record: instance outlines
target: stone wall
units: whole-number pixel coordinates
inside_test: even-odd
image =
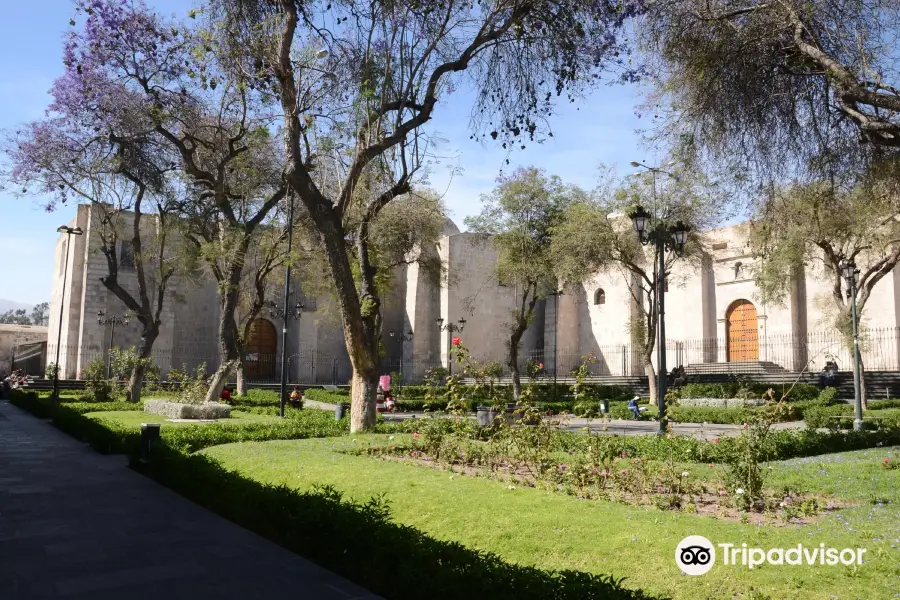
[[[43,342],[47,340],[48,330],[48,326],[28,326],[22,325],[0,324],[0,378],[10,372],[11,365],[17,353],[17,348],[19,345],[37,342]]]
[[[798,269],[783,303],[762,303],[752,272],[753,259],[746,246],[747,226],[742,224],[705,232],[706,254],[691,262],[679,261],[673,266],[666,295],[667,365],[728,362],[728,309],[741,300],[752,302],[758,314],[759,360],[776,362],[788,369],[817,368],[825,348],[801,343],[809,335],[831,331],[826,308],[833,285],[816,264]],[[394,283],[383,299],[384,371],[398,371],[402,359],[406,381],[420,380],[429,367],[447,364],[452,332],[440,330],[435,320],[442,317],[444,325],[467,319],[461,338],[477,359],[506,361],[508,330],[518,291],[514,282],[499,282],[496,272],[497,255],[488,238],[460,231],[448,220],[443,236],[434,248],[423,249],[440,257],[449,276],[439,283],[429,281],[416,262],[396,268]],[[641,315],[637,303],[645,301],[633,276],[610,269],[537,304],[534,322],[524,337],[520,356],[542,360],[548,373],[568,374],[589,351],[598,355],[597,374],[643,375],[643,365],[630,336],[629,321]],[[99,282],[108,269],[99,248],[98,223],[89,206],[79,206],[70,225],[83,227],[85,236],[71,236],[66,285],[62,285],[67,238],[63,235],[57,240],[48,332],[48,358],[52,363],[62,311],[61,361],[65,376],[74,378],[93,357],[102,356],[111,344],[111,328],[97,325],[97,311],[121,317],[126,307]],[[218,364],[218,326],[220,299],[215,282],[209,275],[175,277],[171,280],[162,316],[162,329],[153,351],[163,371],[186,364],[190,369],[205,361],[211,369]],[[346,384],[351,374],[338,308],[333,298],[322,298],[297,322],[289,323],[287,340],[291,379]],[[878,283],[863,318],[864,328],[900,328],[900,268]],[[880,352],[882,369],[900,369],[900,344],[895,335]],[[137,345],[140,328],[134,324],[116,329],[115,346]],[[136,292],[135,272],[126,268],[120,274],[121,285]],[[278,334],[279,365],[282,322],[271,320]],[[402,344],[399,333],[413,332],[413,340]],[[126,213],[122,226],[131,225]]]

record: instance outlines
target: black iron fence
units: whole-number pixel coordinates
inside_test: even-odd
[[[347,357],[337,357],[312,351],[293,353],[287,357],[288,382],[297,383],[331,385],[346,385],[353,373]],[[154,349],[149,357],[164,381],[173,370],[194,374],[200,368],[210,375],[219,367],[221,360],[217,353],[204,349],[184,349],[180,350]],[[62,378],[81,379],[91,363],[99,363],[104,372],[109,371],[112,376],[123,376],[116,372],[116,364],[109,352],[99,347],[61,346],[59,354],[60,374]],[[247,380],[258,383],[278,383],[281,377],[281,355],[274,353],[247,353],[243,363],[244,375]],[[46,365],[56,362],[56,347],[51,344],[47,349],[43,362],[39,364],[33,362],[29,364],[28,374],[38,375],[45,373]]]
[[[836,331],[817,331],[806,335],[761,333],[756,340],[740,340],[733,344],[727,339],[669,340],[665,349],[668,369],[682,365],[691,373],[744,373],[748,374],[811,371],[820,371],[828,360],[834,360],[842,371],[852,370],[852,353],[845,338]],[[590,376],[641,376],[645,374],[642,352],[636,344],[610,345],[589,345],[581,352],[556,353],[540,349],[520,352],[519,367],[524,376],[530,362],[538,370],[540,377],[568,377],[583,363],[585,355],[593,354],[594,362],[586,366]],[[348,357],[305,351],[288,356],[288,380],[292,383],[331,385],[347,385],[353,371]],[[861,357],[868,371],[900,371],[900,328],[863,329],[860,333]],[[209,374],[219,367],[220,359],[215,352],[204,348],[175,350],[154,350],[151,357],[163,378],[173,369],[194,371],[203,364]],[[93,347],[60,347],[61,374],[66,378],[80,378],[91,361],[109,361],[109,355],[104,349]],[[403,373],[403,380],[408,383],[421,382],[432,367],[447,367],[445,354],[443,359],[431,359],[387,357],[382,360],[382,373]],[[281,376],[281,354],[252,354],[245,355],[244,372],[247,381],[262,383],[277,383]],[[47,364],[55,362],[56,351],[53,344],[30,353],[26,371],[34,375],[42,374]],[[505,356],[482,356],[475,354],[473,358],[479,362],[499,362],[505,377],[512,373]]]

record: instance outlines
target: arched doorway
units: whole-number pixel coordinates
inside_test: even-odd
[[[758,320],[756,307],[749,300],[736,300],[728,309],[726,315],[726,332],[728,343],[728,362],[754,362],[759,360]]]
[[[250,380],[274,380],[276,372],[277,339],[274,325],[266,319],[256,319],[251,325],[248,338],[245,347],[244,373],[246,378]]]

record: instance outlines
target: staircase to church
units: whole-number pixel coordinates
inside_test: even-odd
[[[766,361],[753,361],[751,362],[702,363],[688,364],[685,368],[685,372],[688,376],[725,374],[723,375],[737,375],[739,374],[753,376],[759,375],[782,374],[789,373],[782,367],[772,362]]]

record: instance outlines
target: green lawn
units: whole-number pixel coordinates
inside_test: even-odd
[[[141,411],[113,411],[111,412],[95,412],[85,414],[87,418],[109,422],[120,425],[140,428],[142,423],[158,423],[164,427],[176,427],[190,425],[203,425],[205,422],[172,422],[166,417]],[[261,415],[238,411],[232,411],[231,418],[214,421],[219,424],[239,426],[250,423],[277,423],[282,420],[276,416]]]
[[[707,600],[733,598],[827,600],[900,598],[900,471],[884,471],[878,464],[891,453],[888,449],[877,449],[772,463],[770,487],[785,485],[833,493],[862,504],[824,517],[809,526],[760,526],[600,501],[585,501],[557,493],[528,488],[509,489],[505,483],[344,453],[345,448],[361,443],[391,444],[386,435],[286,441],[253,442],[211,447],[202,452],[261,482],[288,485],[304,491],[315,484],[330,484],[358,500],[382,493],[390,500],[395,521],[415,527],[439,539],[456,540],[470,547],[493,551],[512,561],[545,568],[568,568],[627,577],[627,586],[678,599]],[[866,563],[856,571],[844,566],[764,566],[751,570],[718,564],[710,573],[699,577],[683,576],[674,561],[675,545],[687,535],[703,535],[717,544],[727,542],[765,548],[797,546],[866,547]],[[708,465],[692,465],[688,469],[709,469]]]

